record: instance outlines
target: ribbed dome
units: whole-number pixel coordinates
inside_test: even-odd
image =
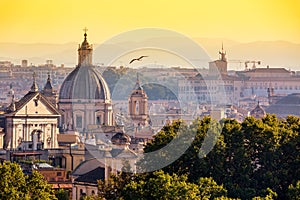
[[[114,144],[125,144],[130,143],[131,139],[127,134],[120,132],[116,133],[111,139],[111,142]]]
[[[266,114],[265,110],[259,105],[259,102],[256,107],[250,112],[250,115],[255,117],[256,116],[265,116]]]
[[[63,83],[60,89],[59,99],[94,99],[111,100],[110,93],[109,89],[106,82],[100,73],[92,66],[77,66],[66,78]]]

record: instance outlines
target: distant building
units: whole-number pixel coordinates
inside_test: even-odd
[[[97,180],[108,180],[111,174],[116,174],[123,169],[128,166],[128,170],[134,173],[136,172],[136,164],[138,157],[136,153],[129,148],[131,140],[129,136],[122,132],[117,132],[111,139],[111,145],[107,144],[90,145],[86,144],[90,158],[88,158],[78,166],[74,170],[72,174],[73,182],[73,191],[72,199],[79,199],[83,196],[88,195],[93,195],[98,193],[98,187]]]
[[[282,97],[268,107],[266,108],[266,112],[270,113],[271,114],[276,114],[276,116],[280,118],[284,118],[288,116],[288,115],[292,115],[300,117],[300,93],[295,93]]]
[[[72,182],[66,169],[54,167],[46,163],[38,163],[34,165],[34,170],[37,171],[44,176],[44,177],[54,190],[57,190],[62,189],[68,192],[69,196],[71,196],[72,192]]]
[[[227,66],[226,51],[225,53],[222,46],[222,51],[219,52],[220,58],[217,60],[209,62],[209,70],[208,74],[199,74],[193,77],[184,78],[178,81],[178,96],[181,101],[186,102],[196,102],[202,104],[210,103],[215,104],[228,104],[231,102],[236,102],[240,97],[240,93],[242,80],[239,77],[227,75]]]
[[[28,60],[22,60],[21,63],[21,67],[28,67]]]
[[[9,61],[0,61],[0,67],[4,68],[2,67],[7,68],[5,67],[9,68],[13,66],[13,64]]]
[[[184,101],[192,101],[207,104],[226,104],[239,105],[239,102],[245,98],[250,98],[254,97],[259,98],[268,98],[271,91],[275,101],[275,96],[285,96],[294,93],[299,93],[300,89],[300,76],[298,76],[292,71],[282,68],[271,68],[268,66],[265,68],[257,68],[247,69],[243,71],[238,71],[230,75],[227,72],[227,64],[226,53],[222,48],[219,59],[209,63],[209,74],[201,74],[191,77],[182,79],[178,81],[178,97]]]

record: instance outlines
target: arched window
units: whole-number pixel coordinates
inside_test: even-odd
[[[82,128],[82,116],[80,115],[76,115],[76,128]]]
[[[136,110],[135,111],[137,112],[135,112],[138,116],[139,112],[139,101],[136,101]]]

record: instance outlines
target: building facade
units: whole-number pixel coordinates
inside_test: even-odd
[[[59,135],[58,126],[58,122],[60,114],[56,107],[48,98],[38,91],[38,87],[35,81],[35,74],[33,78],[33,83],[30,90],[23,98],[16,102],[13,96],[10,104],[6,110],[5,115],[5,132],[4,149],[15,149],[17,148],[21,150],[35,150],[43,148],[53,148],[58,147],[57,138],[58,133]]]
[[[209,63],[209,74],[201,74],[191,77],[182,79],[178,81],[178,95],[180,100],[187,101],[195,101],[201,104],[224,104],[239,105],[240,101],[246,98],[263,98],[267,99],[270,95],[270,91],[272,91],[272,95],[285,96],[294,93],[299,93],[300,89],[300,76],[298,76],[292,71],[281,68],[271,68],[268,66],[265,68],[255,68],[249,69],[247,68],[243,71],[237,71],[233,74],[229,75],[227,72],[227,60],[225,56],[226,54],[222,47],[220,59]]]

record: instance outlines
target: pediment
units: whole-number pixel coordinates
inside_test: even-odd
[[[32,94],[30,95],[28,99],[27,97],[25,102],[25,98],[26,96],[20,100],[17,104],[18,104],[17,109],[14,113],[14,116],[19,116],[23,115],[32,116],[45,116],[56,115],[60,115],[58,110],[41,94],[37,92],[38,93]]]

